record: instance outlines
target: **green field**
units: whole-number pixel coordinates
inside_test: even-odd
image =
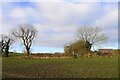
[[[118,76],[118,58],[117,56],[109,57],[104,57],[100,58],[98,57],[80,58],[76,59],[72,58],[66,59],[25,59],[17,58],[23,55],[11,55],[11,56],[7,58],[5,57],[2,58],[2,68],[3,78],[117,78]]]

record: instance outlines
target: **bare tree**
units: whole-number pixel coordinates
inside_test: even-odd
[[[27,24],[22,24],[18,26],[20,28],[18,30],[14,30],[13,33],[14,36],[17,37],[21,38],[25,47],[27,55],[28,57],[30,53],[30,49],[34,39],[36,35],[37,31],[34,27],[33,25]]]
[[[90,27],[82,26],[84,27],[80,27],[78,30],[78,35],[77,33],[78,40],[84,40],[86,43],[86,45],[89,45],[85,47],[89,50],[90,50],[92,46],[99,45],[103,43],[104,42],[106,42],[107,38],[107,36],[103,33],[101,28],[99,27]]]
[[[5,35],[1,35],[1,39],[2,47],[1,51],[3,54],[4,52],[7,58],[9,55],[9,49],[13,42],[14,41],[12,37],[10,36]]]

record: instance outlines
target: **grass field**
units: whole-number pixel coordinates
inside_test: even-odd
[[[116,56],[111,57],[111,58],[106,57],[98,58],[100,57],[95,57],[83,58],[75,59],[71,58],[67,59],[21,59],[17,57],[21,56],[23,55],[10,55],[12,56],[8,57],[9,58],[3,57],[2,62],[3,62],[2,65],[3,77],[6,78],[117,78],[118,76],[118,57]]]

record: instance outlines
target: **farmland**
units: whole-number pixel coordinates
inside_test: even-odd
[[[82,57],[76,59],[72,58],[60,59],[22,59],[18,57],[23,56],[25,55],[21,54],[13,54],[8,57],[9,58],[3,57],[2,60],[2,70],[3,78],[117,78],[118,76],[118,56],[108,57]]]

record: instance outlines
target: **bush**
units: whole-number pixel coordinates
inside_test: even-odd
[[[104,55],[104,53],[99,51],[98,50],[97,55],[102,56]]]

